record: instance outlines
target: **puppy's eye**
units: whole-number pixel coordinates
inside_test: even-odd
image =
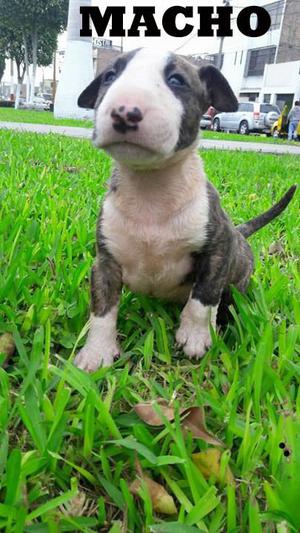
[[[105,84],[109,84],[113,83],[116,79],[117,75],[115,70],[112,69],[107,72],[104,77],[104,80],[103,80]]]
[[[184,78],[181,74],[173,74],[167,79],[169,86],[174,87],[182,87],[186,85],[186,82]]]

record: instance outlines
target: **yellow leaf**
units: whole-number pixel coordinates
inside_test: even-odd
[[[171,515],[177,514],[177,510],[173,498],[166,491],[163,486],[157,483],[147,476],[144,475],[143,478],[135,480],[130,486],[130,491],[135,495],[140,495],[140,490],[142,487],[143,481],[146,486],[150,496],[154,510],[160,514]]]
[[[6,356],[5,360],[6,364],[10,358],[11,357],[12,357],[15,351],[15,343],[13,337],[11,333],[4,333],[4,334],[0,336],[0,354],[4,354]]]
[[[206,479],[208,479],[212,476],[214,476],[218,482],[224,482],[227,484],[234,484],[234,478],[229,466],[226,466],[224,476],[221,475],[221,456],[222,454],[220,450],[215,448],[210,448],[206,450],[192,455],[193,461],[197,467],[201,472]]]

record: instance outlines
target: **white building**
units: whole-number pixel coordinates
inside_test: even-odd
[[[274,1],[262,0],[257,0],[253,3],[267,9],[271,17],[271,26],[269,31],[261,37],[249,38],[243,35],[235,28],[233,37],[224,40],[222,59],[222,72],[229,81],[240,101],[264,101],[276,103],[281,107],[287,102],[290,106],[295,99],[300,98],[300,75],[299,71],[300,55],[300,0],[278,0]],[[207,57],[217,64],[219,41],[215,45],[215,52]]]
[[[264,75],[260,97],[260,101],[269,102],[273,104],[277,104],[281,109],[286,104],[290,107],[296,99],[300,99],[300,61],[295,61],[266,65]]]

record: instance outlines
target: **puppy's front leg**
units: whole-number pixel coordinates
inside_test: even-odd
[[[210,331],[210,324],[216,329],[216,320],[218,307],[221,297],[225,280],[227,276],[228,268],[222,257],[213,259],[208,257],[202,263],[196,276],[196,280],[187,303],[184,308],[181,315],[180,326],[176,335],[176,340],[178,344],[182,346],[183,350],[188,357],[201,358],[212,343]]]
[[[91,372],[95,371],[101,366],[109,366],[113,364],[114,357],[118,355],[119,351],[116,326],[118,310],[118,306],[122,283],[122,276],[120,267],[106,250],[103,245],[98,254],[96,262],[93,267],[91,278],[91,305],[90,330],[86,342],[84,346],[77,355],[74,362],[77,367],[86,371]]]
[[[191,358],[200,358],[204,355],[206,351],[211,345],[210,323],[214,329],[216,326],[216,318],[218,306],[207,306],[202,304],[201,301],[195,298],[191,294],[188,301],[183,310],[181,315],[180,326],[176,334],[176,340],[178,344],[182,346],[184,353]]]

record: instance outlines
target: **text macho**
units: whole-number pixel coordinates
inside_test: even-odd
[[[124,16],[126,12],[126,8],[122,6],[108,7],[103,10],[94,6],[80,6],[82,24],[80,35],[84,37],[92,36],[91,22],[98,36],[102,37],[108,29],[110,37],[139,37],[142,28],[145,36],[154,37],[160,37],[162,30],[172,37],[186,37],[194,31],[197,23],[197,33],[199,37],[228,37],[233,35],[232,24],[232,18],[233,8],[229,6],[221,6],[216,8],[207,6],[198,6],[196,16],[193,6],[180,6],[176,5],[166,10],[158,23],[154,6],[134,6],[129,28],[124,28]],[[258,37],[267,33],[271,25],[270,15],[266,9],[258,6],[250,6],[240,10],[236,21],[238,30],[247,37]],[[195,24],[194,17],[198,17]]]

